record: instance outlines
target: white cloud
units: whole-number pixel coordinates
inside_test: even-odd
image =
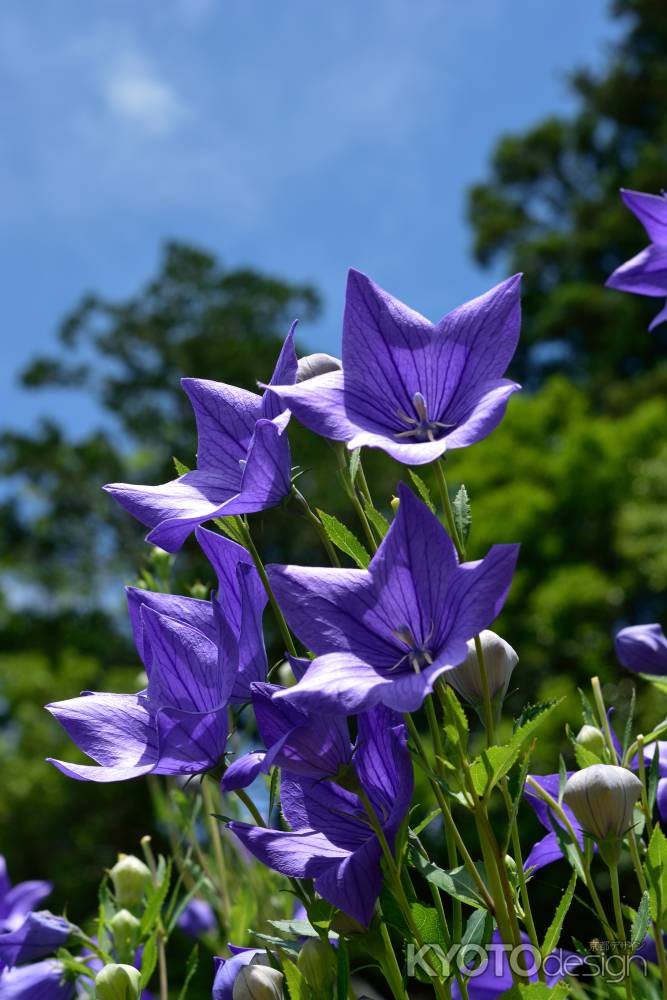
[[[170,85],[165,81],[135,53],[123,55],[112,63],[103,84],[104,97],[110,112],[152,135],[166,135],[182,120],[185,113],[184,105]]]

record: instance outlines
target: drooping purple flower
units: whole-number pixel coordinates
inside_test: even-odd
[[[252,702],[259,732],[267,752],[250,752],[231,764],[223,777],[221,785],[223,792],[248,787],[259,773],[268,773],[273,766],[278,766],[286,773],[319,779],[334,776],[350,762],[352,752],[347,721],[343,716],[313,716],[287,701],[275,699],[274,695],[284,689],[272,683],[252,684]]]
[[[0,966],[12,967],[21,964],[32,962],[51,954],[64,945],[74,927],[68,921],[47,911],[34,911],[27,914],[21,924],[14,929],[0,934]]]
[[[529,981],[534,982],[538,981],[538,973],[536,967],[533,972],[537,957],[529,947],[528,935],[522,934],[522,941],[526,949],[510,957],[502,943],[499,932],[495,930],[492,935],[487,962],[473,971],[467,985],[469,1000],[496,1000],[513,988],[513,977],[510,962],[514,961],[516,972],[524,967],[519,963],[525,958]],[[585,958],[571,951],[557,948],[544,959],[544,968],[547,986],[551,987],[569,974],[573,974],[585,962]],[[455,980],[452,984],[452,1000],[461,1000],[462,994]]]
[[[660,625],[654,622],[653,624],[631,626],[623,629],[616,635],[615,644],[616,652],[619,660],[626,668],[635,672],[658,676],[667,676],[667,640]]]
[[[291,458],[286,430],[290,415],[279,398],[270,388],[263,395],[209,380],[187,378],[181,382],[194,409],[198,434],[197,468],[167,483],[157,486],[134,485],[121,483],[107,485],[105,489],[127,510],[150,529],[147,540],[168,551],[177,551],[196,525],[215,517],[256,512],[278,505],[291,489]],[[293,343],[294,323],[285,341],[269,384],[293,384],[296,378],[297,361]]]
[[[52,883],[42,880],[31,880],[22,882],[12,886],[4,856],[0,855],[0,931],[14,931],[21,925],[28,914],[53,891]]]
[[[103,782],[125,780],[148,773],[169,774],[198,774],[218,765],[224,754],[227,731],[227,708],[237,673],[237,644],[219,609],[213,608],[219,619],[218,646],[197,629],[168,617],[145,605],[142,610],[144,656],[149,649],[148,688],[137,694],[88,693],[79,697],[47,706],[80,749],[100,766],[75,764],[51,759],[51,763],[64,773],[76,779]]]
[[[487,436],[502,420],[509,397],[521,387],[503,377],[516,348],[520,327],[520,274],[513,277],[452,312],[435,325],[378,287],[364,273],[349,271],[343,329],[342,371],[329,372],[294,385],[276,386],[275,390],[303,424],[322,436],[347,442],[348,447],[380,447],[398,461],[414,466],[430,462],[448,450],[468,446]]]
[[[567,841],[568,835],[561,823],[553,814],[549,806],[530,786],[526,784],[523,795],[532,807],[542,825],[549,831],[545,837],[535,843],[524,862],[524,870],[537,870],[563,858],[556,829],[562,832]],[[561,776],[556,773],[542,776],[532,775],[533,780],[554,799],[558,801]],[[584,848],[584,834],[573,812],[566,804],[562,803],[563,810],[571,824],[580,847]],[[567,772],[568,779],[574,772]]]
[[[250,700],[250,685],[255,681],[262,681],[266,678],[267,662],[262,627],[262,615],[267,602],[267,595],[247,550],[225,536],[199,527],[196,531],[197,540],[216,573],[219,588],[210,602],[182,596],[150,592],[131,587],[127,589],[128,607],[136,647],[147,670],[150,664],[150,651],[142,618],[142,607],[146,606],[161,614],[195,628],[215,644],[228,643],[233,639],[237,648],[238,670],[232,691],[231,701],[237,703]],[[226,635],[220,636],[221,627]]]
[[[182,912],[177,922],[177,926],[190,937],[197,938],[214,930],[218,926],[214,911],[208,902],[199,898],[192,898]]]
[[[459,565],[454,546],[438,519],[403,483],[399,487],[400,504],[396,518],[367,570],[270,566],[269,578],[291,628],[306,646],[318,655],[299,684],[275,695],[309,711],[349,715],[382,703],[399,711],[412,711],[418,708],[440,674],[465,659],[468,640],[491,624],[505,603],[518,553],[517,545],[494,545],[483,560]]]
[[[292,776],[283,771],[281,786],[281,801],[284,815],[293,830],[289,832],[234,822],[228,825],[249,851],[270,868],[296,878],[313,878],[316,891],[325,899],[364,925],[369,923],[382,885],[381,850],[359,796],[333,781]],[[403,724],[396,724],[397,716],[382,706],[359,716],[358,734],[353,760],[356,776],[379,818],[388,842],[392,847],[399,827],[408,810],[412,794],[413,773]]]
[[[74,995],[75,983],[64,978],[64,966],[58,960],[48,959],[43,961],[6,970],[0,973],[0,1000],[70,1000]]]
[[[234,983],[241,969],[250,964],[254,959],[258,960],[267,955],[263,949],[240,948],[228,945],[233,957],[229,958],[214,957],[214,970],[215,974],[212,992],[212,1000],[233,1000],[233,993]]]
[[[651,242],[647,247],[635,256],[618,267],[605,282],[608,287],[641,295],[663,298],[667,297],[667,200],[664,195],[659,196],[647,193],[622,189],[621,196],[626,205],[643,225]],[[655,317],[649,325],[649,330],[653,331],[656,327],[667,320],[667,305]]]

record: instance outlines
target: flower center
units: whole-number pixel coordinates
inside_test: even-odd
[[[421,392],[416,392],[412,399],[415,415],[409,415],[399,407],[397,414],[402,422],[409,426],[408,430],[395,433],[394,436],[399,439],[414,438],[418,441],[434,441],[443,436],[443,432],[455,425],[429,419],[426,401]]]
[[[417,674],[433,663],[433,655],[428,645],[430,633],[425,642],[420,643],[416,640],[412,631],[407,625],[402,625],[391,631],[398,641],[407,648],[407,652],[397,662],[391,669],[395,670],[401,666],[405,660]]]

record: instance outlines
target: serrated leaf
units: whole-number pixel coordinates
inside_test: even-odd
[[[411,850],[409,857],[411,863],[421,876],[453,898],[476,908],[485,908],[485,903],[472,877],[465,868],[461,867],[447,871],[439,867],[415,850]],[[484,882],[486,873],[481,863],[476,866]]]
[[[213,519],[213,523],[218,527],[223,534],[239,544],[245,546],[243,534],[238,527],[236,516],[226,516]]]
[[[191,471],[190,468],[180,461],[177,457],[173,456],[172,460],[178,477],[180,477],[186,474]]]
[[[411,903],[410,909],[415,926],[422,941],[431,944],[438,944],[446,950],[448,946],[448,942],[444,938],[439,916],[435,907],[428,907],[418,902]]]
[[[354,484],[356,480],[359,471],[361,455],[361,448],[355,448],[350,452],[349,467],[349,473],[351,482]]]
[[[602,759],[581,744],[574,741],[573,744],[575,756],[579,769],[584,769],[590,766],[603,763]]]
[[[597,719],[589,699],[582,689],[578,688],[578,693],[579,693],[582,706],[582,715],[584,724],[598,727],[597,726]]]
[[[285,956],[283,956],[281,964],[286,983],[288,987],[290,1000],[311,1000],[312,994],[307,982],[305,978],[295,963]]]
[[[570,996],[570,989],[566,984],[560,983],[550,987],[542,983],[532,983],[528,986],[522,985],[514,987],[503,993],[499,1000],[540,1000],[563,1000]]]
[[[378,533],[380,538],[384,538],[390,526],[388,521],[381,512],[376,509],[365,497],[363,500],[363,506],[366,516]]]
[[[549,715],[560,702],[553,702],[515,731],[509,742],[502,746],[495,746],[483,751],[471,764],[470,771],[476,792],[481,797],[486,796],[497,783],[511,768],[518,758],[527,741],[533,736]]]
[[[472,522],[471,507],[467,490],[464,484],[461,484],[454,499],[452,506],[454,520],[458,535],[464,547],[467,543]]]
[[[432,500],[430,492],[428,487],[421,477],[410,468],[409,472],[411,479],[424,503],[426,504],[432,513],[436,513],[435,505]]]
[[[544,960],[551,953],[558,943],[561,935],[563,923],[573,899],[578,876],[576,870],[571,873],[570,880],[560,900],[552,921],[545,935],[541,948],[541,953]]]
[[[663,915],[667,909],[667,839],[658,826],[656,826],[650,840],[646,857],[646,872],[649,884],[651,911],[652,918],[659,926]]]
[[[182,988],[178,996],[178,1000],[185,1000],[190,982],[198,968],[199,960],[199,946],[195,945],[190,954],[187,960],[185,970],[185,976]]]
[[[141,988],[146,989],[156,967],[157,961],[157,930],[148,939],[143,948],[141,964]]]
[[[160,880],[157,886],[153,886],[148,894],[145,908],[140,923],[140,933],[143,935],[149,933],[160,917],[162,907],[164,903],[169,889],[171,877],[171,859],[160,872],[161,865],[158,869],[158,876]]]
[[[641,945],[645,938],[647,933],[650,920],[650,895],[648,891],[644,891],[637,912],[632,924],[631,933],[631,947],[633,952]]]
[[[487,944],[491,936],[493,921],[490,913],[486,910],[479,909],[470,915],[467,921],[461,941],[461,949],[469,945],[483,946],[485,939]]]
[[[277,930],[290,936],[297,937],[319,937],[318,931],[311,924],[308,920],[287,919],[289,920],[269,920],[268,923]]]
[[[630,745],[631,741],[636,699],[636,690],[633,684],[628,716],[626,722],[622,747],[622,755],[625,756]]]
[[[358,568],[366,569],[370,561],[370,555],[351,530],[334,516],[327,513],[318,508],[317,512],[326,533],[331,542],[343,552],[352,558]]]

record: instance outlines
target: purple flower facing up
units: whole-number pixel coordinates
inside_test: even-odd
[[[439,520],[403,483],[399,487],[400,504],[396,518],[367,570],[270,566],[267,572],[289,625],[305,645],[317,655],[299,684],[274,695],[309,711],[336,714],[353,714],[381,703],[399,711],[416,711],[440,674],[465,659],[468,640],[489,626],[502,608],[510,586],[518,552],[517,545],[494,545],[483,560],[459,565],[453,544]]]
[[[278,505],[291,489],[291,457],[286,429],[290,414],[270,388],[262,395],[214,381],[188,378],[181,383],[194,409],[198,434],[197,468],[174,480],[158,486],[145,486],[120,483],[107,485],[105,489],[127,510],[150,529],[147,540],[168,551],[176,552],[196,525],[219,516],[257,512]],[[294,323],[284,343],[270,384],[294,384],[297,372],[297,361],[293,343]]]
[[[262,629],[262,615],[267,602],[266,593],[250,556],[246,549],[226,537],[199,527],[196,531],[197,540],[216,573],[219,588],[210,602],[182,596],[157,593],[130,587],[127,591],[129,616],[137,649],[145,667],[149,669],[151,652],[142,618],[144,607],[196,629],[214,644],[230,644],[237,649],[230,655],[238,660],[238,669],[232,689],[231,702],[238,703],[250,700],[250,685],[255,681],[265,680],[267,670],[267,662]]]
[[[281,786],[281,801],[284,815],[293,832],[286,832],[234,822],[228,825],[246,848],[267,866],[288,876],[313,879],[315,888],[322,897],[364,925],[369,924],[382,884],[381,849],[358,795],[332,781],[293,776],[283,771]],[[410,805],[413,785],[412,765],[406,744],[405,726],[396,723],[397,716],[382,706],[360,716],[353,762],[357,780],[370,800],[391,846]]]
[[[651,242],[647,247],[635,256],[618,267],[607,280],[606,285],[619,290],[647,296],[663,298],[667,297],[667,200],[664,195],[659,196],[630,190],[622,189],[621,196],[626,206],[630,209],[643,225]],[[667,319],[667,305],[655,317],[649,326],[650,332]]]
[[[65,980],[63,964],[53,958],[42,961],[6,970],[0,974],[0,1000],[71,1000],[75,992],[75,982]]]
[[[148,689],[137,694],[88,693],[79,697],[47,706],[79,748],[96,762],[97,766],[50,760],[62,772],[76,779],[103,782],[125,780],[149,773],[187,775],[201,773],[218,765],[224,754],[227,731],[227,709],[237,673],[237,643],[219,608],[213,607],[218,619],[218,646],[196,628],[161,614],[146,604],[141,609],[142,633],[141,647],[148,672]]]
[[[224,792],[249,786],[259,773],[268,773],[272,766],[277,766],[289,773],[306,777],[321,778],[334,776],[351,761],[352,754],[347,719],[342,716],[313,716],[287,701],[273,698],[283,688],[269,683],[252,684],[252,701],[257,725],[267,752],[250,752],[232,763],[223,776],[221,787]],[[301,676],[303,668],[296,665],[299,661],[292,660],[293,667]]]
[[[435,325],[378,287],[364,273],[349,271],[343,329],[342,371],[332,371],[298,383],[274,388],[301,423],[322,436],[347,442],[349,448],[377,446],[399,461],[413,466],[431,462],[448,450],[471,445],[488,435],[501,422],[509,397],[521,387],[503,377],[516,349],[520,327],[520,274],[513,277],[452,312]]]
[[[667,676],[667,640],[660,625],[654,624],[631,626],[623,629],[616,635],[615,644],[616,652],[619,660],[626,668],[635,672],[658,676]]]

